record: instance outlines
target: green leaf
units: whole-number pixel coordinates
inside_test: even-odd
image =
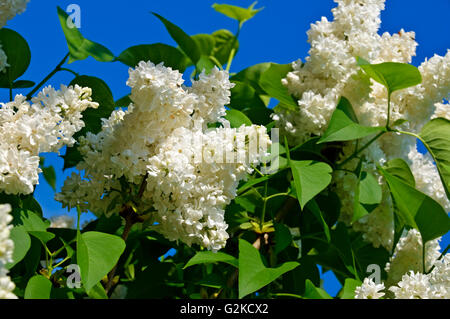
[[[239,298],[242,298],[249,294],[254,292],[269,284],[283,274],[299,266],[299,263],[295,262],[287,262],[275,268],[267,268],[262,261],[259,251],[246,241],[239,238]]]
[[[109,118],[112,112],[115,108],[115,103],[110,89],[104,81],[96,77],[82,75],[75,78],[69,84],[73,85],[77,84],[82,87],[88,87],[92,89],[92,100],[100,104],[97,109],[88,108],[82,113],[85,126],[80,131],[75,134],[75,138],[86,135],[87,131],[95,134],[101,131],[103,118]],[[68,147],[64,156],[64,169],[76,166],[83,158],[75,146],[71,147]]]
[[[253,2],[248,8],[244,8],[232,5],[226,4],[218,4],[216,3],[211,6],[218,12],[238,21],[240,25],[241,26],[243,25],[242,24],[250,19],[260,11],[264,8],[254,9],[254,7],[257,3],[258,2]]]
[[[17,226],[12,228],[10,234],[10,238],[14,243],[14,249],[12,257],[13,262],[6,264],[6,269],[10,269],[22,260],[26,255],[31,246],[31,239],[24,226]]]
[[[298,200],[302,209],[308,202],[328,186],[331,181],[332,168],[326,163],[314,161],[300,161],[290,160],[290,164],[297,194]]]
[[[78,28],[74,27],[70,29],[67,22],[69,18],[68,14],[62,9],[58,6],[57,10],[60,22],[62,28],[68,45],[70,56],[69,63],[79,60],[83,60],[90,56],[100,62],[109,62],[114,60],[114,56],[112,52],[104,46],[98,43],[89,40],[83,37]]]
[[[121,98],[116,101],[115,102],[115,107],[128,107],[132,102],[132,101],[129,95],[127,95]]]
[[[362,282],[358,280],[350,278],[346,278],[345,281],[342,291],[342,295],[339,297],[342,299],[354,299],[355,295],[355,289],[362,284]]]
[[[56,189],[56,174],[55,170],[53,166],[50,166],[46,167],[41,167],[44,178],[49,185],[50,185],[55,192]]]
[[[0,72],[0,88],[8,88],[11,86],[14,88],[20,88],[20,83],[18,80],[18,84],[14,85],[13,82],[18,78],[25,73],[30,63],[31,57],[31,51],[25,39],[21,35],[14,31],[7,28],[2,28],[0,31],[0,42],[3,50],[7,57],[7,62],[9,65],[4,72]]]
[[[205,71],[205,74],[209,74],[211,69],[214,68],[215,64],[214,63],[209,57],[205,55],[201,55],[199,60],[198,60],[196,64],[196,68],[198,71],[199,72]]]
[[[385,131],[385,127],[369,127],[358,124],[352,107],[349,101],[345,97],[341,97],[336,110],[334,111],[327,129],[318,142],[318,144],[327,142],[340,141],[347,141],[362,138],[380,132]]]
[[[212,33],[213,38],[214,36],[215,43],[214,47],[212,51],[212,55],[223,65],[227,63],[232,49],[234,48],[236,54],[239,48],[239,41],[235,37],[233,33],[226,29],[222,29],[216,31]]]
[[[199,264],[211,263],[222,262],[226,263],[235,267],[238,267],[238,260],[234,257],[228,254],[222,252],[200,251],[201,252],[197,252],[195,256],[190,259],[183,268],[184,269],[185,269],[191,266]]]
[[[35,84],[35,82],[27,80],[18,80],[14,82],[12,88],[17,89],[30,88],[34,86]]]
[[[91,290],[115,265],[118,261],[125,248],[125,242],[119,237],[113,235],[91,231],[79,235],[77,239],[77,261],[80,268],[82,282],[86,291]]]
[[[187,56],[191,59],[191,60],[195,65],[199,61],[201,54],[196,42],[187,34],[180,28],[163,17],[158,14],[153,12],[152,14],[158,18],[165,26],[167,30],[171,36],[176,42]]]
[[[450,121],[443,118],[436,118],[427,123],[423,128],[420,135],[426,147],[435,161],[445,190],[448,198],[450,199]]]
[[[259,86],[260,79],[263,73],[271,67],[271,63],[261,63],[249,67],[239,72],[235,75],[230,78],[234,82],[238,81],[241,82],[246,83],[252,86],[255,90],[258,95],[267,93]]]
[[[322,226],[324,230],[324,232],[328,242],[332,241],[331,240],[330,230],[329,227],[324,218],[321,210],[316,201],[314,199],[310,201],[309,201],[307,205],[306,206],[308,210],[310,210]]]
[[[247,126],[251,126],[252,124],[251,120],[243,113],[241,111],[233,109],[228,109],[230,110],[226,110],[226,114],[225,119],[226,119],[230,122],[230,126],[234,128],[238,128],[243,125]]]
[[[353,215],[352,222],[354,222],[358,220],[362,217],[372,212],[380,203],[382,199],[382,189],[375,177],[371,174],[364,171],[363,170],[360,174],[355,194],[354,205],[354,211]]]
[[[86,292],[89,297],[93,299],[109,299],[106,293],[104,288],[100,282],[99,281],[96,285]]]
[[[287,89],[282,83],[282,79],[285,78],[288,72],[292,71],[292,67],[291,64],[282,64],[270,63],[270,67],[265,71],[262,74],[259,81],[259,84],[264,91],[270,96],[276,99],[280,102],[280,105],[294,111],[298,109],[298,104],[290,94]]]
[[[387,162],[384,168],[388,173],[400,179],[407,184],[408,184],[413,187],[415,187],[415,179],[408,165],[403,159],[399,158],[391,160]]]
[[[99,107],[95,109],[89,108],[82,113],[85,127],[77,133],[77,136],[84,136],[88,131],[95,134],[101,131],[103,118],[108,118],[115,109],[115,104],[112,93],[109,87],[102,79],[91,76],[82,75],[75,78],[69,84],[73,85],[77,84],[82,87],[88,87],[92,89],[92,101],[99,103]]]
[[[275,231],[275,254],[277,254],[282,251],[290,245],[292,241],[292,236],[290,232],[288,227],[281,223],[277,223],[274,225]]]
[[[410,185],[406,183],[401,179],[392,175],[382,168],[378,168],[385,178],[389,186],[396,208],[396,212],[399,218],[402,223],[412,227],[418,229],[424,242],[434,239],[447,233],[450,229],[450,218],[440,204],[430,197],[417,190]]]
[[[213,50],[215,46],[215,39],[212,35],[208,34],[195,34],[197,35],[192,35],[191,37],[194,41],[196,43],[197,47],[199,50],[201,55],[209,56],[212,55]]]
[[[175,70],[179,70],[180,72],[184,72],[191,62],[187,56],[180,50],[172,46],[160,43],[154,43],[156,44],[136,45],[124,50],[117,58],[117,60],[130,67],[136,67],[140,61],[150,61],[155,64],[158,64],[164,61],[164,66],[169,67]]]
[[[388,90],[389,95],[395,91],[417,85],[422,82],[422,78],[420,72],[415,66],[408,64],[391,62],[387,62],[379,64],[372,64],[358,57],[358,64],[365,72],[365,73],[376,81],[385,86]]]
[[[303,296],[304,299],[332,299],[332,297],[324,290],[320,288],[315,287],[313,283],[308,279],[307,279],[305,283],[305,292]]]
[[[50,299],[51,290],[52,288],[52,284],[49,279],[41,275],[37,275],[30,278],[30,279],[27,284],[24,297],[26,299]]]

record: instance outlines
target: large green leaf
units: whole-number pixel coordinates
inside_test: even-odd
[[[225,119],[226,119],[230,122],[230,126],[234,128],[238,128],[243,125],[247,126],[251,126],[252,124],[251,120],[243,113],[241,111],[233,109],[228,109],[230,110],[226,110],[226,114]]]
[[[286,262],[275,268],[267,268],[262,261],[259,251],[248,242],[240,238],[239,243],[239,298],[242,298],[249,294],[254,292],[267,285],[288,271],[292,270],[300,265],[298,262]]]
[[[90,231],[82,234],[77,237],[77,261],[80,268],[82,283],[87,291],[91,290],[115,265],[118,261],[125,248],[125,242],[119,237],[104,233]]]
[[[303,296],[301,296],[305,299],[332,299],[332,298],[326,291],[321,288],[315,287],[313,283],[308,279],[307,279],[305,283],[305,292]]]
[[[290,160],[290,165],[295,184],[296,191],[298,200],[302,209],[308,202],[328,186],[331,181],[332,168],[328,164],[321,162],[306,160],[308,161],[300,161]]]
[[[160,43],[153,44],[146,44],[133,46],[123,51],[117,58],[117,60],[130,67],[136,67],[140,61],[150,61],[157,64],[164,62],[164,66],[183,72],[191,63],[188,57],[180,50],[172,46]]]
[[[13,82],[18,78],[25,73],[30,63],[31,57],[31,51],[25,39],[21,35],[14,31],[7,28],[2,28],[0,31],[0,42],[3,50],[7,57],[7,62],[9,65],[4,72],[0,72],[0,88],[8,88],[11,86],[14,88],[20,88],[20,82],[15,84]]]
[[[379,64],[371,64],[363,59],[358,58],[358,65],[365,71],[367,75],[386,87],[389,95],[395,91],[413,86],[422,83],[422,78],[418,68],[409,64],[390,62],[386,62]]]
[[[325,220],[321,210],[319,206],[315,200],[313,199],[314,200],[310,200],[306,206],[307,209],[312,212],[312,213],[316,218],[322,226],[326,237],[328,242],[332,241],[331,240],[330,230],[328,225]]]
[[[209,251],[203,251],[199,252],[187,262],[183,269],[187,268],[194,265],[201,264],[210,263],[223,262],[231,265],[235,267],[238,267],[238,260],[234,257],[228,254],[221,252],[216,252],[216,253]]]
[[[427,123],[423,128],[420,135],[425,145],[435,161],[447,196],[450,200],[450,121],[443,118],[436,118]]]
[[[352,221],[353,222],[370,213],[378,206],[382,199],[382,189],[376,178],[371,174],[362,170],[359,175],[359,178],[355,194],[354,205],[354,211]]]
[[[254,9],[254,7],[257,2],[253,2],[248,8],[244,8],[232,5],[226,4],[218,4],[216,3],[212,6],[216,11],[221,13],[229,17],[238,21],[240,25],[240,26],[245,22],[252,18],[255,14],[262,10],[264,8]]]
[[[13,262],[6,264],[6,269],[10,269],[22,260],[26,255],[31,246],[31,239],[24,226],[15,226],[10,233],[10,238],[14,243],[14,249],[12,258]]]
[[[254,88],[258,95],[265,94],[267,93],[260,87],[260,79],[263,73],[271,67],[271,63],[266,62],[264,63],[260,63],[249,67],[239,72],[231,77],[231,79],[233,82],[237,81],[249,84]]]
[[[52,288],[52,284],[49,279],[41,275],[37,275],[30,278],[30,279],[27,284],[24,297],[26,299],[50,299],[51,290]]]
[[[212,54],[223,66],[227,63],[232,49],[234,49],[235,55],[239,48],[239,41],[235,37],[233,33],[228,30],[224,29],[220,29],[212,33],[213,38],[214,36],[215,43]]]
[[[413,187],[415,187],[415,179],[408,165],[403,159],[399,158],[395,159],[394,159],[387,162],[384,168],[388,173],[400,179],[407,184],[408,184]]]
[[[167,30],[171,36],[173,38],[183,51],[191,60],[195,64],[198,62],[201,56],[201,53],[195,41],[179,27],[174,24],[163,17],[156,13],[153,13],[165,26]]]
[[[270,96],[278,100],[281,106],[285,107],[291,110],[298,110],[298,104],[290,94],[287,88],[282,84],[281,80],[286,77],[288,72],[292,71],[292,67],[291,64],[281,64],[271,63],[269,68],[263,72],[259,80],[259,84],[264,91]]]
[[[54,238],[55,235],[46,231],[49,226],[49,222],[44,222],[38,215],[31,211],[26,209],[21,209],[23,210],[13,211],[13,218],[14,216],[13,223],[15,225],[22,225],[27,232],[31,235],[39,239],[45,243]]]
[[[62,28],[68,45],[70,56],[69,63],[79,60],[83,60],[90,56],[91,56],[98,61],[103,62],[111,62],[114,58],[114,54],[108,49],[104,46],[98,43],[89,40],[83,37],[78,28],[70,28],[67,22],[69,18],[68,14],[62,9],[58,6],[57,10],[60,22]]]
[[[341,97],[339,102],[335,111],[334,111],[327,129],[317,144],[328,142],[339,141],[347,141],[361,138],[384,131],[385,127],[369,127],[358,124],[352,107],[349,101],[345,97]]]
[[[440,204],[430,197],[417,190],[410,185],[406,183],[401,179],[392,175],[382,168],[380,170],[386,180],[389,187],[396,207],[395,211],[402,223],[412,227],[418,229],[424,242],[434,239],[447,233],[450,229],[450,218]]]

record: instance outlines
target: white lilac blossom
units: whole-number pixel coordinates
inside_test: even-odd
[[[32,192],[34,187],[38,182],[38,175],[41,171],[39,167],[39,152],[56,152],[65,145],[72,146],[75,142],[73,135],[83,127],[82,112],[88,108],[98,108],[98,103],[92,102],[91,97],[92,92],[90,88],[83,88],[77,85],[68,87],[61,85],[61,89],[57,91],[49,86],[45,88],[29,103],[23,95],[16,95],[14,101],[7,103],[1,103],[0,112],[0,190],[8,194],[28,194]]]
[[[10,223],[12,220],[12,216],[9,214],[11,210],[11,206],[8,204],[0,204],[0,299],[14,299],[18,298],[12,292],[15,288],[15,286],[8,275],[8,271],[5,266],[8,263],[13,262],[12,257],[14,248],[14,244],[10,237],[10,233],[12,226]]]
[[[0,1],[0,28],[4,27],[6,25],[7,21],[13,18],[18,14],[20,14],[24,12],[29,1],[30,0],[4,0]]]
[[[385,295],[386,294],[382,291],[386,288],[385,287],[383,283],[379,284],[376,284],[373,279],[374,278],[365,278],[361,286],[358,286],[355,291],[355,299],[379,299]]]
[[[377,299],[385,295],[375,295],[376,292],[383,290],[386,292],[385,298],[404,299],[446,299],[450,298],[450,254],[441,256],[439,242],[440,238],[427,242],[425,246],[425,259],[423,259],[423,250],[422,241],[419,231],[412,229],[401,237],[394,250],[394,253],[385,267],[387,273],[387,277],[386,281],[376,286],[370,279],[366,278],[361,286],[357,287],[355,291],[355,298],[362,299],[369,297]],[[425,262],[425,270],[422,268]]]
[[[102,131],[97,134],[88,133],[86,138],[81,138],[79,150],[83,157],[76,169],[84,171],[84,176],[74,173],[65,183],[60,193],[55,198],[69,208],[77,206],[84,211],[89,210],[99,215],[117,213],[125,203],[117,199],[124,191],[124,181],[136,190],[146,177],[146,185],[137,208],[140,212],[149,211],[152,219],[156,224],[152,227],[170,240],[180,240],[189,245],[197,244],[214,251],[224,248],[227,238],[227,225],[224,219],[224,208],[235,197],[238,184],[251,170],[251,165],[258,165],[262,156],[266,155],[270,141],[264,127],[254,125],[231,128],[225,118],[225,105],[229,104],[232,84],[226,71],[220,71],[215,67],[209,74],[201,73],[189,88],[183,85],[182,74],[176,70],[149,62],[140,62],[135,69],[130,69],[128,84],[132,89],[130,97],[132,102],[125,111],[120,109],[113,112],[109,119],[103,119]],[[208,124],[217,123],[223,125],[217,128],[208,129]]]
[[[415,33],[402,30],[392,35],[388,33],[378,34],[380,23],[380,11],[384,9],[384,0],[335,0],[339,5],[332,10],[334,18],[331,22],[324,17],[310,27],[308,33],[308,41],[312,46],[304,62],[299,60],[292,63],[293,70],[282,81],[292,95],[298,99],[299,111],[293,111],[280,109],[273,117],[277,124],[293,143],[301,143],[313,136],[319,136],[324,133],[341,96],[345,96],[351,103],[361,125],[369,126],[385,126],[387,118],[387,90],[380,84],[370,79],[357,65],[356,57],[360,56],[372,63],[393,62],[410,63],[416,51]],[[386,133],[361,154],[365,158],[364,169],[372,173],[378,180],[383,189],[383,200],[378,209],[353,224],[355,229],[363,232],[365,239],[373,243],[375,247],[382,246],[391,250],[394,236],[392,205],[386,184],[375,168],[381,165],[394,158],[402,158],[409,164],[416,180],[417,188],[440,203],[446,210],[450,210],[450,203],[446,195],[437,170],[430,156],[419,153],[416,148],[416,140],[412,137],[399,136],[395,133]],[[391,100],[391,121],[402,119],[408,120],[400,128],[418,133],[426,122],[435,117],[450,118],[449,104],[443,104],[443,100],[448,100],[450,93],[450,50],[444,57],[436,55],[422,63],[419,68],[423,79],[422,83],[416,86],[395,92]],[[341,220],[349,224],[353,215],[354,191],[357,184],[357,178],[351,173],[343,171],[334,172],[334,186],[342,201]],[[341,155],[341,161],[353,153],[355,148],[354,142],[346,142]],[[354,160],[346,164],[343,168],[351,171],[356,168],[358,161]],[[360,145],[364,145],[371,137],[362,140]]]

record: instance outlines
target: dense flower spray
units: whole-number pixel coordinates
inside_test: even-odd
[[[113,112],[109,119],[104,119],[102,132],[95,134],[88,133],[86,138],[81,138],[79,150],[83,156],[83,161],[78,164],[77,169],[85,172],[84,177],[74,173],[66,182],[56,198],[68,207],[78,206],[84,211],[89,210],[97,214],[110,214],[119,212],[124,203],[123,194],[127,193],[127,188],[138,189],[140,185],[146,185],[141,194],[136,209],[140,212],[148,212],[156,230],[171,240],[180,240],[189,245],[198,244],[215,251],[224,247],[228,236],[224,219],[224,207],[235,197],[238,184],[251,170],[251,164],[257,165],[265,154],[270,141],[265,128],[256,125],[231,128],[224,118],[225,107],[229,102],[231,85],[227,72],[213,68],[210,74],[201,73],[191,87],[184,87],[182,74],[175,70],[148,62],[140,62],[136,69],[130,69],[128,84],[132,89],[130,97],[132,102],[125,111],[120,109]],[[248,141],[256,141],[256,148],[250,151]],[[208,129],[208,124],[223,123],[220,127]]]
[[[360,299],[378,299],[382,297],[386,298],[405,299],[446,299],[450,298],[450,255],[445,255],[441,256],[440,251],[439,240],[434,240],[426,243],[425,248],[425,258],[423,258],[422,240],[418,231],[414,229],[407,232],[399,241],[396,246],[393,255],[385,268],[388,276],[386,281],[382,283],[376,284],[373,279],[365,278],[362,285],[356,288],[355,293],[355,298]],[[425,270],[422,268],[425,263]]]
[[[11,210],[11,206],[9,204],[0,205],[0,299],[14,299],[18,298],[11,292],[14,290],[15,286],[11,280],[8,275],[8,271],[5,266],[8,263],[12,263],[12,256],[14,248],[14,244],[10,238],[10,231],[13,226],[8,224],[12,221],[12,216],[9,214]]]
[[[384,0],[336,0],[338,6],[332,9],[334,20],[329,22],[325,17],[311,26],[308,36],[311,47],[309,55],[303,63],[300,59],[293,63],[293,69],[282,82],[298,100],[299,107],[298,111],[280,110],[273,116],[281,130],[285,132],[294,143],[300,143],[312,136],[319,136],[324,133],[341,96],[345,96],[352,104],[360,124],[367,126],[382,126],[386,124],[387,116],[387,91],[382,85],[371,80],[357,65],[356,57],[361,57],[373,63],[392,62],[409,63],[416,50],[415,33],[402,30],[395,34],[385,33],[381,35],[377,33],[380,23],[380,11],[384,9]],[[373,243],[375,247],[382,246],[392,249],[394,231],[393,224],[393,207],[387,186],[376,170],[376,165],[382,165],[391,159],[402,158],[410,165],[418,189],[436,200],[448,211],[450,206],[436,168],[431,157],[417,152],[415,138],[400,136],[395,133],[387,133],[373,143],[361,154],[365,159],[363,168],[377,177],[383,188],[383,201],[376,210],[353,224],[355,230],[363,232],[365,239]],[[419,132],[425,123],[436,116],[450,119],[450,106],[443,101],[449,98],[450,86],[450,51],[444,57],[436,55],[425,62],[419,67],[423,80],[420,85],[396,92],[392,95],[391,106],[391,122],[401,119],[407,120],[399,127],[414,132]],[[358,180],[355,174],[341,170],[334,173],[335,188],[342,201],[341,220],[348,224],[352,221],[355,190]],[[341,160],[349,157],[355,149],[355,142],[345,142],[341,156]],[[359,163],[356,159],[345,164],[342,168],[353,171]],[[367,142],[370,138],[366,138],[361,143]]]
[[[41,171],[39,167],[39,152],[56,152],[65,145],[72,146],[75,142],[73,135],[83,127],[82,112],[89,107],[95,108],[99,105],[91,100],[91,89],[81,87],[77,85],[68,87],[61,85],[61,89],[57,91],[50,87],[46,87],[33,99],[31,105],[23,95],[17,95],[12,102],[1,104],[0,113],[0,170],[0,190],[8,194],[29,194],[33,192],[35,186],[38,182],[38,175]]]

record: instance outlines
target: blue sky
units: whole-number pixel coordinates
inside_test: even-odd
[[[16,17],[6,26],[18,32],[29,42],[32,54],[31,65],[22,78],[38,82],[51,71],[67,52],[67,47],[56,12],[57,5],[64,9],[70,4],[78,4],[81,9],[81,31],[86,38],[102,43],[116,55],[132,45],[160,42],[175,45],[162,24],[149,12],[156,12],[183,28],[188,34],[207,33],[224,28],[236,31],[236,22],[214,11],[211,6],[215,1],[206,0],[198,1],[166,0],[162,1],[135,0],[119,1],[93,0],[45,1],[31,0],[25,13]],[[309,49],[306,33],[311,23],[321,19],[321,15],[332,19],[331,10],[336,4],[330,0],[303,1],[299,0],[261,0],[256,7],[265,7],[255,18],[245,23],[240,36],[240,49],[232,65],[231,71],[236,72],[251,65],[263,62],[287,63],[306,56]],[[450,46],[450,28],[448,24],[448,14],[450,10],[450,0],[411,0],[405,1],[387,0],[386,10],[382,12],[382,24],[380,32],[397,32],[402,28],[408,31],[412,30],[416,32],[416,40],[419,44],[413,64],[418,65],[426,58],[430,58],[435,54],[444,55]],[[128,94],[129,90],[125,83],[128,77],[128,68],[119,62],[111,63],[99,63],[89,57],[87,60],[74,62],[69,67],[81,74],[96,76],[102,78],[110,87],[116,99]],[[59,203],[53,200],[54,192],[42,178],[36,190],[36,197],[42,206],[47,217],[67,212]],[[70,175],[71,170],[62,171],[62,160],[54,154],[45,155],[47,164],[53,164],[57,173],[57,190],[62,186],[65,178]],[[47,83],[58,87],[61,83],[68,84],[74,76],[65,72],[60,72]],[[325,279],[325,287],[333,296],[338,288],[334,279],[327,275]],[[251,4],[252,0],[224,0],[216,2],[247,6]],[[0,101],[9,101],[8,90],[0,90]],[[448,244],[450,235],[441,243],[444,247]],[[28,91],[17,90],[13,93],[27,93]],[[86,214],[82,220],[93,218]]]

